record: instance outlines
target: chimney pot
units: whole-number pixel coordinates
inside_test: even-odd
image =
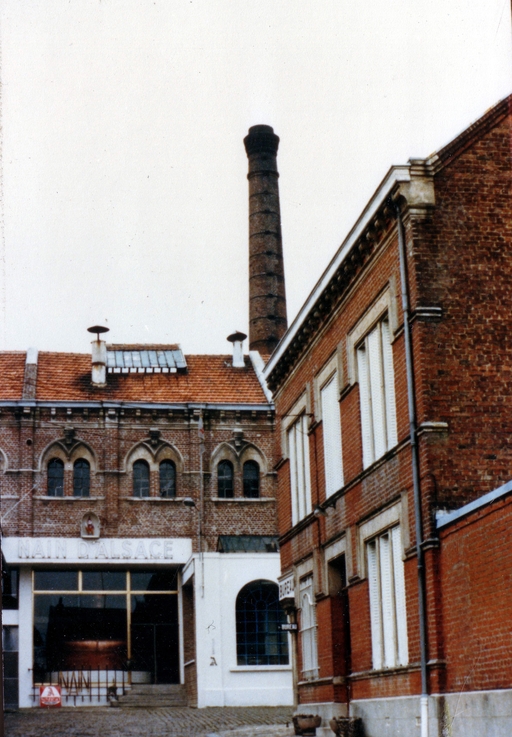
[[[226,339],[233,344],[233,361],[232,366],[237,368],[241,368],[245,367],[245,363],[243,351],[243,342],[247,337],[247,335],[239,331],[236,331]]]

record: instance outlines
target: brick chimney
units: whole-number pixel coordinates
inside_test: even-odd
[[[282,246],[277,164],[278,136],[274,134],[272,126],[258,125],[250,128],[244,141],[249,163],[249,349],[258,351],[263,354],[271,354],[287,328],[286,303]]]

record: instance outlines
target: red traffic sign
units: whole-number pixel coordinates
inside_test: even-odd
[[[50,708],[61,707],[62,704],[61,699],[61,686],[40,686],[40,706],[43,707]]]

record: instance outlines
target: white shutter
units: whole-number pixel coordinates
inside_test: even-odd
[[[337,375],[335,374],[321,390],[322,421],[326,496],[328,497],[343,486],[342,453],[341,428],[337,384]]]
[[[367,335],[369,377],[374,445],[374,460],[380,457],[387,451],[387,442],[385,420],[384,381],[382,362],[381,339],[380,324]]]
[[[302,423],[302,417],[295,423],[294,427],[296,438],[297,471],[297,492],[298,514],[298,520],[302,519],[305,515],[305,509],[304,486],[305,482],[304,467],[304,456],[303,452],[304,448],[303,444]]]
[[[404,665],[408,663],[408,645],[407,626],[404,569],[402,557],[402,548],[400,528],[398,525],[391,530],[393,553],[393,561],[395,596],[396,620],[398,654],[398,665]]]
[[[303,414],[301,418],[301,438],[302,446],[303,468],[303,486],[304,508],[304,517],[312,511],[310,472],[309,453],[308,420],[306,414]]]
[[[313,579],[311,575],[300,582],[301,600],[301,635],[302,647],[303,673],[305,678],[313,678],[317,676],[318,664],[316,633],[316,624],[315,607],[313,601]]]
[[[390,329],[388,319],[382,321],[381,325],[382,329],[382,346],[386,413],[387,437],[387,449],[394,447],[397,443],[397,433],[396,410],[394,375],[393,360]]]
[[[366,347],[363,345],[357,349],[358,370],[358,374],[360,401],[363,459],[363,467],[365,468],[372,464],[374,459],[373,444],[373,435],[371,417],[371,404],[369,388],[368,367],[368,357]]]
[[[381,586],[382,612],[382,621],[384,652],[384,667],[391,667],[396,665],[395,630],[395,613],[393,589],[392,555],[390,535],[386,533],[379,538],[379,543]]]
[[[372,649],[372,653],[373,669],[382,669],[382,641],[381,620],[380,597],[380,591],[376,540],[367,544],[368,564],[368,577],[369,587]]]
[[[298,484],[296,438],[296,424],[294,424],[288,432],[288,447],[290,466],[291,501],[292,513],[292,524],[294,525],[299,521],[298,496]]]

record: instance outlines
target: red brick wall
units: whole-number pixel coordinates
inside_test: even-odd
[[[444,648],[447,665],[447,678],[446,687],[449,692],[512,687],[512,651],[511,647],[512,629],[512,547],[510,543],[510,531],[512,527],[512,495],[487,506],[440,530],[441,546],[440,578],[443,593],[442,606]]]

